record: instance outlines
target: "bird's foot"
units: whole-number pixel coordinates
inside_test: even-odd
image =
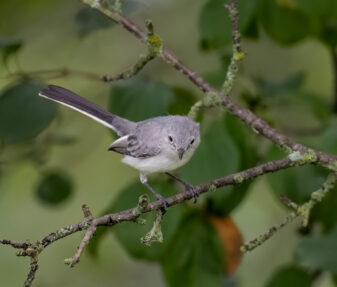
[[[185,186],[185,190],[189,192],[191,192],[190,193],[194,200],[193,199],[193,203],[196,203],[199,196],[199,194],[194,186],[181,179],[174,175],[170,173],[166,172],[166,174],[175,180],[179,182]]]
[[[194,186],[191,185],[187,183],[185,183],[185,187],[186,191],[188,191],[191,195],[193,198],[193,203],[197,203],[197,200],[199,196],[199,194]]]
[[[164,197],[157,193],[155,193],[156,198],[161,201],[162,204],[160,208],[163,214],[165,213],[168,207],[168,202]]]

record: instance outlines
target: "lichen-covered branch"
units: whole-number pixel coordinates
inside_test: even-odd
[[[209,93],[216,94],[221,98],[222,105],[231,113],[236,116],[252,128],[256,132],[278,145],[285,145],[294,151],[306,152],[309,148],[296,142],[284,135],[279,133],[263,120],[255,115],[253,112],[234,103],[230,98],[214,88],[199,75],[188,67],[180,60],[162,45],[160,52],[160,56],[163,60],[189,79],[196,86],[206,93],[206,98]],[[92,0],[81,0],[85,3],[96,9],[114,21],[119,24],[129,32],[142,41],[147,43],[147,33],[130,20],[125,17],[110,7],[98,1]],[[317,163],[333,170],[337,168],[337,167],[331,164],[332,163],[337,162],[337,156],[318,151],[314,151],[317,157]]]
[[[121,73],[114,75],[105,75],[100,78],[105,82],[111,82],[121,80],[125,80],[130,78],[134,76],[145,67],[146,64],[155,58],[156,57],[152,53],[148,53],[144,55],[140,55],[137,62],[131,67],[127,70]]]
[[[96,73],[67,68],[60,68],[44,70],[26,71],[22,70],[22,71],[15,72],[10,74],[5,77],[6,79],[11,78],[18,78],[27,79],[36,78],[40,78],[45,80],[71,76],[80,77],[90,80],[94,81],[113,82],[121,80],[125,80],[130,78],[136,75],[152,60],[156,57],[151,46],[148,50],[146,54],[140,55],[136,63],[126,70],[120,73],[113,75],[106,74],[104,75],[100,75]]]
[[[141,238],[141,242],[146,245],[149,246],[151,246],[153,242],[163,242],[163,236],[161,228],[161,222],[164,214],[162,210],[160,209],[159,208],[156,212],[156,216],[155,220],[151,229],[145,236]]]
[[[244,53],[242,52],[240,35],[238,19],[239,19],[238,2],[237,0],[233,0],[230,5],[225,5],[229,12],[229,16],[231,20],[232,30],[232,37],[233,41],[232,48],[232,55],[230,63],[227,71],[226,78],[223,84],[221,91],[224,95],[228,95],[232,92],[233,86],[239,70],[239,63],[244,59]]]
[[[123,0],[116,0],[114,6],[109,6],[108,1],[100,0],[81,0],[85,3],[98,10],[120,25],[147,45],[147,55],[139,57],[138,61],[128,70],[114,76],[107,76],[101,77],[95,74],[64,69],[45,71],[34,71],[35,75],[63,76],[71,74],[82,76],[107,82],[129,78],[135,75],[150,61],[156,57],[159,57],[190,80],[196,86],[202,90],[206,95],[192,107],[188,115],[195,119],[201,108],[221,105],[248,125],[254,132],[258,133],[284,149],[289,155],[281,160],[267,162],[243,171],[222,177],[193,187],[194,191],[199,195],[203,193],[212,192],[222,187],[230,185],[237,185],[262,175],[295,166],[310,164],[316,164],[321,165],[333,171],[321,189],[312,194],[310,201],[299,206],[287,199],[282,200],[294,210],[279,224],[272,227],[264,234],[244,245],[242,251],[248,251],[252,250],[267,240],[281,228],[299,216],[303,217],[303,225],[307,224],[312,207],[323,198],[335,184],[337,180],[337,156],[310,149],[279,133],[264,121],[249,110],[242,107],[233,102],[229,95],[232,91],[240,62],[244,55],[241,50],[240,35],[238,25],[238,17],[237,0],[231,0],[231,4],[226,6],[228,10],[232,25],[233,49],[233,54],[221,92],[216,90],[200,76],[164,47],[162,39],[155,33],[151,21],[147,20],[146,25],[147,31],[144,31],[131,21],[121,14]],[[85,234],[73,258],[65,260],[72,267],[79,262],[80,257],[96,230],[97,226],[111,226],[126,221],[133,221],[139,223],[145,223],[140,216],[144,213],[156,211],[157,215],[152,229],[143,239],[143,243],[150,244],[154,241],[162,241],[161,225],[162,215],[160,209],[162,205],[162,201],[149,202],[148,196],[142,196],[139,200],[137,207],[96,218],[92,217],[90,210],[87,206],[83,206],[84,220],[57,230],[51,233],[35,243],[25,242],[21,243],[8,240],[0,240],[0,244],[7,245],[19,250],[16,255],[30,257],[30,271],[23,286],[29,287],[33,281],[38,267],[38,256],[50,245],[58,240],[85,229]],[[193,198],[192,193],[187,190],[167,198],[167,207],[172,206]],[[19,76],[25,76],[22,72]],[[25,75],[29,77],[31,73]]]
[[[290,223],[298,217],[302,217],[302,224],[305,228],[307,226],[311,210],[316,204],[322,200],[331,189],[333,189],[337,181],[337,173],[331,173],[323,184],[321,188],[311,194],[311,197],[309,201],[301,205],[296,205],[298,204],[291,202],[288,198],[283,198],[283,200],[293,211],[288,214],[282,222],[275,225],[268,229],[267,231],[256,238],[243,245],[241,248],[241,252],[246,252],[251,251],[262,244],[269,239],[279,230],[283,227]]]
[[[232,47],[233,53],[231,59],[221,91],[221,93],[225,95],[229,95],[232,91],[237,74],[238,74],[240,61],[245,57],[241,49],[241,44],[239,28],[238,23],[239,12],[237,6],[237,0],[233,0],[230,5],[225,5],[225,8],[228,10],[230,19],[231,19],[233,44],[232,43]],[[198,115],[203,108],[207,108],[219,106],[222,104],[221,99],[218,93],[214,91],[207,91],[204,98],[200,100],[193,104],[189,111],[188,116],[196,121]]]
[[[78,249],[73,258],[67,259],[64,261],[72,267],[77,263],[85,247],[94,233],[97,226],[111,226],[126,221],[131,221],[143,224],[144,220],[140,218],[141,214],[155,211],[159,212],[162,205],[161,201],[157,201],[149,203],[149,199],[147,195],[143,195],[139,199],[137,207],[112,214],[107,214],[101,217],[93,218],[88,208],[84,205],[82,208],[85,218],[85,220],[59,229],[49,234],[40,240],[34,243],[26,242],[21,243],[8,240],[0,240],[0,244],[8,245],[16,249],[23,249],[17,252],[17,256],[28,256],[31,258],[30,271],[25,282],[25,287],[28,287],[33,282],[38,266],[38,255],[42,253],[47,247],[58,240],[83,230],[87,230]],[[268,162],[240,172],[222,177],[209,182],[195,186],[194,189],[199,195],[203,193],[212,192],[219,188],[225,186],[241,184],[243,182],[265,174],[294,166],[307,164],[311,161],[296,160],[290,159],[288,155],[285,159]],[[152,229],[144,238],[145,243],[150,244],[154,241],[161,241],[162,237],[160,225],[162,217],[162,213],[158,213]],[[187,190],[167,198],[168,207],[172,206],[193,198],[192,194]]]
[[[88,227],[84,236],[73,258],[67,259],[66,258],[65,263],[69,265],[70,267],[74,267],[79,261],[81,255],[85,248],[96,231],[96,227],[93,223],[93,218],[91,213],[87,205],[83,205],[82,208],[83,213],[85,218],[87,222]]]
[[[37,257],[31,257],[30,268],[29,272],[25,281],[23,285],[23,287],[30,287],[33,282],[35,278],[35,275],[39,267],[38,262],[38,255],[35,256]]]

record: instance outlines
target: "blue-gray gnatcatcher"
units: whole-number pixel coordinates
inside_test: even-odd
[[[39,96],[49,99],[62,104],[80,112],[90,117],[115,131],[120,138],[114,141],[108,149],[124,155],[123,162],[135,168],[140,171],[140,181],[161,201],[165,210],[167,206],[166,200],[151,187],[147,181],[147,175],[152,173],[161,172],[165,172],[185,185],[190,191],[195,200],[197,195],[193,188],[185,182],[167,172],[176,169],[189,161],[200,142],[200,124],[185,116],[164,116],[151,118],[140,122],[135,122],[122,118],[107,111],[95,104],[90,102],[76,94],[68,90],[57,86],[51,85],[39,93]]]

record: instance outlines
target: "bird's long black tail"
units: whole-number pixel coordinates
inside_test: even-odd
[[[39,96],[49,99],[62,104],[80,112],[91,118],[112,129],[119,135],[122,136],[130,133],[136,124],[128,120],[117,116],[107,111],[101,107],[83,98],[76,94],[71,91],[61,87],[53,85],[49,85],[48,88],[42,90],[39,94]]]

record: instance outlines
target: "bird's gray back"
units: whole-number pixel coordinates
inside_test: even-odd
[[[189,118],[185,116],[163,116],[148,119],[143,121],[137,122],[134,129],[126,136],[112,144],[112,150],[127,155],[137,158],[142,158],[151,157],[159,154],[165,145],[168,145],[168,136],[171,135],[181,141],[190,141],[189,135],[194,133],[197,124]]]
[[[171,133],[183,137],[189,134],[196,127],[196,123],[187,116],[179,116],[175,115],[173,116],[164,116],[151,118],[137,123],[136,129],[134,134],[140,139],[144,142],[148,144],[158,144],[158,142],[152,142],[156,140],[162,141],[167,139],[162,137]]]

